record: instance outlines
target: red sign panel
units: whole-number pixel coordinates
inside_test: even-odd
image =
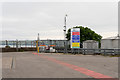
[[[72,32],[72,35],[80,35],[80,32]]]

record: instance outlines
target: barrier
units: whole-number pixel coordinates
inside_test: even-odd
[[[120,49],[89,49],[81,48],[79,49],[67,49],[68,54],[69,53],[78,54],[85,54],[83,55],[90,54],[101,54],[105,55],[109,54],[114,55],[120,55]],[[60,49],[58,48],[56,49],[58,53],[63,53],[64,51],[64,49]]]

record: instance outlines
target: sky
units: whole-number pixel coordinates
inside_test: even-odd
[[[81,26],[88,27],[92,30],[101,35],[105,38],[113,36],[116,36],[118,32],[118,3],[116,2],[4,2],[0,5],[3,5],[0,8],[2,11],[2,13],[0,13],[2,16],[2,20],[0,19],[2,22],[2,40],[17,40],[15,39],[22,40],[33,40],[37,39],[37,35],[39,32],[40,36],[40,39],[64,39],[64,35],[63,31],[64,21],[65,14],[67,14],[67,29],[77,26]]]

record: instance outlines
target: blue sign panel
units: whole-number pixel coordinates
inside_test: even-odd
[[[78,40],[72,40],[73,44],[75,42],[81,42]]]

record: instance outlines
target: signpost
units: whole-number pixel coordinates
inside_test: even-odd
[[[72,29],[71,30],[71,48],[80,48],[80,28],[74,28]]]

